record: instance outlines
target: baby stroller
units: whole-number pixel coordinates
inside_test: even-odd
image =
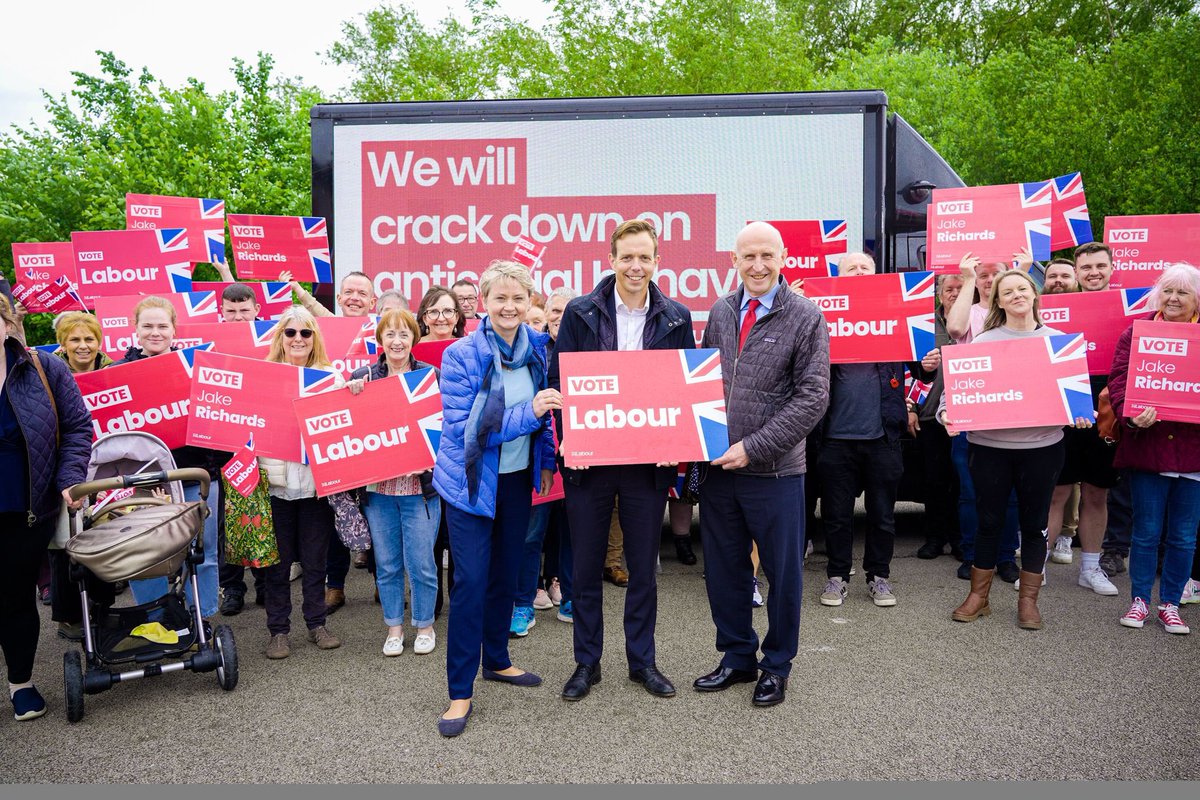
[[[103,692],[117,683],[186,669],[196,672],[216,671],[220,688],[233,691],[238,681],[238,662],[233,630],[222,624],[213,629],[201,617],[195,567],[204,561],[203,532],[208,510],[209,475],[202,469],[177,469],[170,451],[159,438],[141,431],[103,435],[93,445],[86,482],[70,488],[72,500],[87,498],[83,512],[70,515],[70,539],[66,548],[71,560],[70,575],[79,588],[82,608],[83,652],[72,650],[64,653],[64,679],[68,721],[77,723],[84,714],[84,695]],[[104,609],[90,604],[86,582],[89,574],[102,581],[111,582],[166,576],[171,585],[168,593],[151,602],[131,607]],[[182,482],[198,482],[202,500],[185,503]],[[186,603],[184,586],[190,582],[192,603]]]

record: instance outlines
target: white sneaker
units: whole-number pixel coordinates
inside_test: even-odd
[[[546,610],[554,607],[554,604],[550,598],[549,594],[543,589],[538,589],[532,604],[533,608],[539,610]]]
[[[561,586],[558,579],[554,578],[551,583],[550,587],[547,589],[547,593],[551,601],[554,606],[560,606],[562,602],[562,595]]]
[[[298,562],[293,562],[290,567],[289,576],[289,582],[294,581],[301,577],[303,573],[302,565]]]
[[[1064,564],[1069,564],[1073,562],[1072,543],[1072,538],[1064,536],[1058,536],[1053,549],[1050,555],[1050,559],[1053,563]]]
[[[1078,579],[1078,584],[1083,587],[1089,588],[1098,594],[1106,596],[1114,596],[1118,594],[1118,589],[1101,569],[1097,568],[1087,569],[1081,570]]]
[[[804,560],[805,560],[814,553],[814,546],[812,540],[810,539],[806,542],[806,547],[804,555]]]
[[[421,655],[430,653],[435,649],[436,643],[436,635],[434,631],[427,634],[418,633],[414,642],[413,652]]]
[[[404,647],[404,640],[403,636],[388,636],[383,646],[382,651],[385,656],[392,657],[398,656],[402,654]]]
[[[839,577],[829,578],[820,599],[821,605],[832,606],[838,606],[842,605],[847,594],[847,590],[845,582]]]
[[[752,607],[759,608],[763,606],[763,598],[761,594],[758,580],[755,578],[753,582]]]
[[[1180,603],[1180,605],[1195,604],[1200,603],[1200,583],[1193,579],[1189,579],[1185,585]]]

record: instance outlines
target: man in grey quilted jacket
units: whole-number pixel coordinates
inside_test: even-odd
[[[784,701],[788,676],[798,648],[805,513],[804,492],[805,438],[827,410],[829,383],[829,336],[822,316],[813,303],[791,292],[779,277],[786,254],[780,233],[766,222],[753,222],[738,234],[732,260],[742,283],[736,291],[720,299],[711,311],[702,346],[720,349],[731,445],[725,454],[713,461],[701,486],[701,529],[709,603],[717,630],[716,647],[723,655],[717,669],[693,682],[699,692],[721,691],[737,683],[757,681],[752,700],[755,706],[772,706]],[[761,562],[771,587],[767,601],[768,631],[761,644],[753,627],[751,592],[753,577],[750,555],[752,541],[757,543]]]

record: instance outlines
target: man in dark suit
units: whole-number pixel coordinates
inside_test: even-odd
[[[675,465],[640,464],[594,467],[584,470],[564,469],[565,504],[574,550],[574,652],[577,668],[563,689],[564,700],[580,700],[600,678],[600,662],[603,644],[602,577],[611,517],[616,498],[629,576],[625,602],[624,625],[630,679],[643,684],[652,695],[674,697],[675,687],[656,667],[654,636],[657,607],[656,565],[668,488],[675,482]],[[618,224],[610,239],[610,262],[616,274],[603,279],[590,294],[574,299],[565,308],[549,370],[550,387],[560,388],[559,357],[565,352],[693,348],[695,344],[690,314],[684,306],[666,297],[651,280],[659,262],[656,231],[650,223],[636,218]]]
[[[786,253],[779,231],[765,222],[752,222],[737,236],[733,258],[742,286],[717,301],[710,313],[702,345],[720,350],[731,447],[710,465],[701,487],[702,507],[700,522],[709,604],[717,631],[716,646],[723,656],[716,670],[694,681],[696,691],[713,692],[757,680],[752,704],[768,707],[783,702],[791,666],[798,648],[805,523],[804,481],[806,466],[805,438],[815,427],[827,408],[829,388],[829,337],[824,319],[813,303],[791,292],[780,276]],[[750,555],[754,542],[770,585],[767,603],[768,631],[761,644],[753,626],[750,586],[754,575]]]

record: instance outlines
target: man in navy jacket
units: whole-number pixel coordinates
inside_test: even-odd
[[[566,506],[574,552],[574,652],[577,668],[563,689],[564,700],[580,700],[600,678],[600,661],[603,647],[602,574],[612,513],[616,497],[629,575],[624,618],[629,677],[657,696],[674,697],[675,687],[656,667],[654,636],[657,607],[656,565],[668,488],[675,482],[676,465],[639,464],[563,470]],[[659,262],[656,231],[648,221],[637,219],[618,224],[610,239],[610,262],[616,274],[603,279],[591,293],[570,301],[564,312],[549,369],[549,387],[560,389],[559,356],[566,352],[693,348],[695,344],[689,310],[665,296],[651,280]]]

